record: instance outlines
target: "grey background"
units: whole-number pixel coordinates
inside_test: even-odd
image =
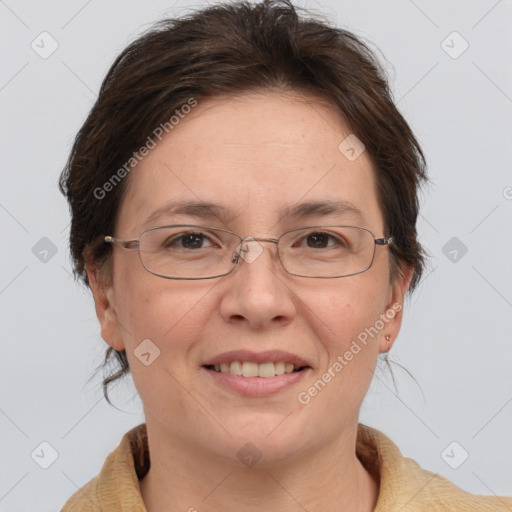
[[[512,346],[510,333],[512,325],[512,174],[511,170],[512,74],[511,1],[379,1],[310,1],[307,6],[375,43],[386,57],[398,106],[413,127],[425,151],[433,184],[423,194],[419,233],[431,256],[428,270],[420,286],[406,306],[405,323],[390,356],[412,374],[418,383],[394,365],[398,395],[384,366],[377,370],[359,420],[386,433],[407,456],[472,493],[512,495]],[[102,398],[100,374],[87,383],[105,352],[89,293],[72,280],[67,245],[69,214],[56,184],[75,134],[92,105],[101,80],[116,55],[149,24],[167,15],[183,14],[199,2],[67,0],[34,1],[0,0],[1,68],[0,73],[1,143],[0,224],[2,235],[0,277],[0,334],[2,353],[0,360],[0,511],[56,511],[70,495],[99,472],[104,461],[127,430],[143,421],[141,406],[128,379],[112,395],[119,410],[111,408]],[[45,60],[31,48],[31,42],[49,50],[51,41],[39,35],[46,30],[58,42],[58,49]],[[42,441],[49,442],[59,456],[47,470],[38,465],[51,462],[51,450]],[[450,467],[460,463],[463,448],[470,456],[457,470]],[[456,30],[469,45],[463,54],[464,41],[452,33]]]

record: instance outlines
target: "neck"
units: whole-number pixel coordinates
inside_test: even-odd
[[[357,426],[350,432],[341,435],[330,444],[285,464],[269,464],[258,469],[258,464],[251,468],[240,467],[235,461],[231,463],[212,454],[206,454],[178,440],[170,443],[157,423],[153,425],[147,423],[149,449],[151,457],[151,468],[140,484],[141,493],[147,512],[155,512],[163,510],[181,510],[191,512],[227,512],[243,510],[249,512],[265,510],[269,512],[286,510],[291,512],[308,510],[373,512],[375,508],[378,496],[378,484],[363,466],[355,454]]]

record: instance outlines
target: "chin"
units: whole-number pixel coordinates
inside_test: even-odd
[[[224,437],[227,445],[239,456],[243,455],[244,449],[250,452],[254,450],[256,455],[261,455],[261,464],[268,463],[277,463],[294,456],[300,448],[304,448],[305,438],[309,437],[306,431],[306,427],[297,422],[297,418],[290,422],[284,413],[276,414],[261,414],[255,413],[250,416],[246,415],[238,421],[234,418],[228,424],[227,430],[232,434],[233,438]]]

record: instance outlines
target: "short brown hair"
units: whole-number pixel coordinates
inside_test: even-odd
[[[215,5],[176,19],[165,19],[129,45],[116,59],[103,81],[97,100],[75,139],[69,158],[60,178],[60,188],[68,200],[71,212],[70,248],[76,276],[88,284],[85,263],[91,263],[100,268],[109,262],[111,245],[103,243],[103,236],[114,232],[116,218],[128,177],[109,187],[108,197],[98,197],[98,192],[145,142],[158,126],[168,123],[170,116],[189,100],[247,92],[253,90],[296,90],[325,97],[338,107],[351,130],[364,144],[375,166],[378,199],[383,215],[387,236],[393,236],[394,242],[390,247],[391,279],[395,278],[401,266],[414,268],[410,291],[419,283],[424,266],[424,252],[417,239],[418,191],[423,181],[427,180],[424,155],[411,129],[394,104],[384,70],[366,43],[349,31],[332,26],[327,21],[295,7],[289,0],[265,0],[257,4],[241,1]],[[107,401],[107,386],[129,371],[126,354],[109,347],[104,364],[114,353],[121,368],[103,381]]]

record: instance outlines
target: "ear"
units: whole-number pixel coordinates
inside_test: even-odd
[[[393,345],[398,335],[401,326],[403,315],[403,310],[405,295],[409,287],[413,274],[413,267],[405,267],[399,270],[399,275],[390,286],[390,292],[388,302],[384,311],[385,319],[385,326],[382,330],[379,346],[379,353],[388,352]],[[389,337],[389,344],[385,338]]]
[[[99,268],[93,265],[87,264],[86,270],[90,287],[93,295],[97,317],[99,321],[101,329],[101,335],[105,342],[116,350],[121,350],[125,349],[121,326],[118,320],[115,305],[115,293],[112,285],[106,287],[102,281]]]

